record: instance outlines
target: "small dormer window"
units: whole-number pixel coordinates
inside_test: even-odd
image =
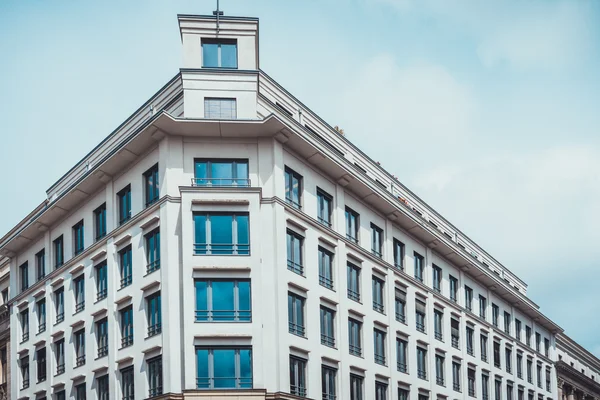
[[[203,68],[228,68],[237,69],[237,40],[233,39],[202,39]]]

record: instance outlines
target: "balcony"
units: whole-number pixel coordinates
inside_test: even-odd
[[[397,369],[399,372],[406,373],[407,371],[407,367],[406,363],[398,362],[397,363]]]
[[[331,336],[323,334],[321,334],[321,344],[322,344],[329,347],[335,347],[335,339]]]
[[[197,187],[250,187],[251,183],[250,179],[236,178],[192,178],[191,181],[192,186]]]
[[[351,344],[349,346],[349,353],[352,355],[359,356],[357,357],[362,357],[362,349],[360,346],[356,346]]]
[[[440,341],[443,341],[443,336],[441,332],[436,331],[434,334],[435,338],[436,339]]]
[[[305,327],[302,325],[296,324],[292,322],[289,322],[289,332],[295,335],[303,337],[305,336]]]
[[[426,371],[422,369],[418,369],[417,371],[418,375],[418,378],[425,380],[427,380],[427,375]]]
[[[451,338],[451,344],[453,348],[459,349],[459,342],[460,340],[458,336],[454,336],[454,334]]]
[[[375,301],[373,301],[373,310],[377,311],[378,312],[383,314],[384,312],[384,308],[383,304],[379,303]]]
[[[425,327],[424,323],[420,322],[416,322],[416,327],[417,331],[424,333],[425,333]]]
[[[444,384],[444,378],[442,377],[436,377],[436,384],[442,386],[444,386],[445,382]]]
[[[374,357],[375,363],[382,365],[386,365],[386,360],[385,355],[379,354],[375,354]]]
[[[162,327],[161,323],[155,323],[157,324],[150,325],[148,328],[148,337],[151,337],[160,334],[162,331]]]
[[[399,312],[396,312],[395,315],[396,320],[401,323],[406,324],[406,319],[404,314]]]
[[[319,284],[324,287],[328,289],[333,289],[333,280],[322,275],[319,275]]]

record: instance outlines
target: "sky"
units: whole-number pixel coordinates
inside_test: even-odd
[[[600,48],[600,1],[508,0],[494,2],[406,0],[220,0],[225,14],[260,17],[260,67],[329,123],[343,128],[348,138],[529,285],[528,295],[575,340],[600,357],[600,292],[597,280],[600,270]],[[46,198],[46,190],[179,71],[182,59],[176,13],[209,14],[216,8],[216,0],[105,0],[101,1],[33,0],[0,0],[0,168],[4,182],[0,189],[0,237]]]

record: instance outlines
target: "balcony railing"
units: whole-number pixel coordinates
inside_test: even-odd
[[[453,348],[459,349],[459,337],[453,335],[451,338],[451,344]]]
[[[427,375],[426,371],[422,369],[418,369],[417,371],[418,375],[418,378],[426,380],[427,379]]]
[[[488,358],[487,359],[487,354],[482,353],[481,358],[482,361],[487,362]]]
[[[474,356],[474,352],[473,347],[469,347],[468,345],[467,350],[467,354],[471,356]]]
[[[443,336],[441,332],[436,331],[434,334],[435,338],[436,339],[440,341],[443,341]]]
[[[83,356],[78,356],[76,359],[76,367],[78,367],[86,364],[86,359],[85,355],[81,355]]]
[[[336,400],[336,395],[331,393],[327,393],[323,392],[322,395],[322,400]]]
[[[349,352],[352,356],[353,355],[361,357],[362,355],[362,349],[360,346],[356,346],[351,344],[349,346]]]
[[[442,386],[444,386],[445,382],[444,384],[444,378],[442,377],[436,377],[436,384]]]
[[[459,383],[453,383],[453,390],[459,392],[461,391],[461,387]]]
[[[27,378],[22,380],[22,389],[26,389],[29,388],[30,384],[30,382],[29,378]]]
[[[127,286],[131,285],[132,281],[132,275],[127,275],[120,280],[121,288],[123,288]]]
[[[373,310],[378,311],[376,312],[382,313],[384,312],[384,308],[383,304],[379,303],[380,302],[373,301]]]
[[[196,322],[251,322],[252,311],[250,310],[195,310],[195,318]]]
[[[299,386],[291,385],[290,390],[291,394],[294,395],[301,397],[306,397],[307,392],[306,387],[302,386]]]
[[[360,293],[349,288],[347,290],[347,294],[348,298],[355,301],[360,302]]]
[[[157,324],[153,324],[148,327],[148,337],[151,337],[160,334],[162,331],[162,327],[161,323],[155,323]]]
[[[249,255],[249,244],[223,243],[194,243],[194,254],[199,255]]]
[[[406,319],[404,313],[396,312],[395,315],[395,317],[397,321],[405,324],[406,323]]]
[[[407,371],[407,367],[406,363],[398,362],[397,363],[397,370],[400,372],[406,373]]]
[[[98,347],[98,352],[97,357],[100,358],[105,356],[108,355],[108,345],[103,345]]]
[[[163,387],[161,386],[157,386],[149,389],[149,397],[155,397],[161,395],[163,392]]]
[[[253,378],[231,377],[217,377],[219,378],[202,377],[196,378],[197,389],[227,388],[231,389],[236,388],[252,388],[253,384]]]
[[[59,313],[58,313],[56,317],[56,324],[57,324],[64,321],[64,311]]]
[[[424,323],[420,322],[416,322],[416,329],[420,332],[425,333],[425,327]]]
[[[147,274],[149,274],[159,269],[160,269],[160,259],[158,259],[151,262],[147,265]]]
[[[77,313],[83,311],[85,308],[85,301],[80,301],[80,302],[76,304],[75,311]]]
[[[60,375],[64,373],[65,371],[65,364],[63,363],[57,365],[56,375]]]
[[[376,353],[374,356],[375,363],[383,365],[387,364],[386,363],[386,359],[385,355],[379,354]]]
[[[101,289],[99,289],[97,295],[97,301],[99,301],[105,299],[107,296],[107,289],[105,288]]]
[[[299,263],[297,263],[291,260],[287,260],[287,269],[297,274],[302,275],[303,275],[304,272],[303,265]]]
[[[319,281],[320,285],[328,289],[333,289],[333,280],[322,275],[319,275]]]
[[[474,387],[469,387],[468,391],[468,395],[471,397],[475,397],[475,391]]]
[[[133,345],[133,334],[131,334],[129,335],[123,336],[121,340],[121,348],[124,348]]]
[[[44,332],[46,329],[46,323],[44,322],[40,322],[38,325],[38,334]]]
[[[250,179],[236,178],[192,178],[191,180],[192,186],[201,187],[250,187],[251,183]]]
[[[304,337],[305,335],[305,327],[302,325],[297,324],[290,322],[289,323],[289,332],[295,335]]]
[[[22,342],[25,342],[29,340],[29,332],[23,332],[22,337]]]
[[[325,345],[329,347],[335,347],[335,341],[334,337],[328,335],[322,334],[321,335],[321,344]]]

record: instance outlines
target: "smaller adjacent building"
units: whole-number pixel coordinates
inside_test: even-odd
[[[558,389],[558,400],[600,400],[600,360],[565,334],[558,333],[556,341],[557,356],[556,365]]]
[[[0,256],[0,400],[5,400],[10,398],[10,338],[10,314],[8,305],[9,295],[9,272],[10,263],[8,258]]]

